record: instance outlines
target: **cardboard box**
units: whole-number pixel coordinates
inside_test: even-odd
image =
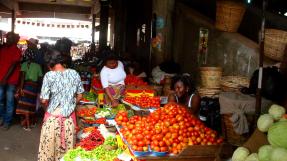
[[[264,133],[263,133],[257,129],[256,129],[251,136],[243,146],[247,148],[251,153],[255,153],[255,152],[257,153],[259,148],[264,145],[269,145],[269,143],[267,139],[267,135]]]

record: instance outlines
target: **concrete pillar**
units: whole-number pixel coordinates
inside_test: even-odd
[[[12,18],[11,25],[11,32],[13,32],[14,34],[15,28],[15,21],[16,17],[15,14],[15,10],[14,9],[10,12],[12,13],[12,17],[10,18]]]
[[[160,63],[165,60],[171,59],[172,57],[172,34],[173,36],[172,29],[172,16],[174,8],[174,5],[175,1],[173,0],[153,0],[153,5],[152,3],[153,9],[153,13],[155,17],[155,28],[153,28],[157,31],[153,31],[153,33],[157,34],[152,36],[156,36],[152,39],[160,42],[157,44],[156,48],[154,43],[152,43],[152,53],[154,61],[153,64],[156,65]]]
[[[108,27],[109,11],[109,0],[101,0],[100,2],[101,6],[100,15],[100,27],[99,40],[99,44],[100,50],[106,47],[107,45],[107,37]]]

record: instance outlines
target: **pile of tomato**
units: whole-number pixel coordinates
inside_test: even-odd
[[[141,108],[159,108],[160,106],[160,97],[151,97],[146,95],[142,95],[138,97],[125,97],[124,100],[125,101],[129,103],[137,106]]]
[[[159,108],[149,115],[145,117],[134,116],[129,119],[125,124],[121,123],[122,127],[120,131],[123,135],[123,136],[134,151],[147,151],[148,144],[153,151],[162,152],[169,152],[175,154],[177,154],[183,150],[186,146],[191,145],[213,145],[222,143],[223,139],[218,137],[216,131],[204,126],[204,125],[199,119],[194,116],[190,114],[186,108],[174,103],[166,104],[163,108]]]
[[[95,114],[97,110],[97,107],[93,107],[91,108],[84,108],[80,109],[76,112],[77,114],[77,116],[82,117],[93,117]]]
[[[75,146],[79,146],[88,151],[92,150],[99,146],[103,144],[105,140],[103,136],[101,135],[100,131],[99,131],[96,129],[94,129],[89,136],[83,139]]]
[[[129,121],[128,117],[128,113],[125,111],[119,111],[116,116],[115,119],[116,123],[121,126],[123,125],[127,125],[125,124]]]
[[[145,82],[140,78],[134,75],[127,75],[125,79],[125,84],[128,85],[143,86],[148,85],[147,82]]]
[[[88,124],[106,124],[106,118],[101,118],[97,119],[83,119],[82,122]]]

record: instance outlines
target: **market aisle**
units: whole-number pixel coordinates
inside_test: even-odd
[[[40,130],[39,124],[34,128],[30,131],[24,131],[20,125],[19,126],[19,123],[11,126],[11,127],[8,131],[4,131],[0,128],[0,160],[3,161],[36,161],[37,157],[38,147],[39,144]]]

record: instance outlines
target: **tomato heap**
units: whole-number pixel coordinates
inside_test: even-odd
[[[83,123],[90,124],[106,124],[106,118],[100,118],[98,119],[89,119],[91,120],[86,119],[82,120]]]
[[[216,132],[209,128],[204,126],[204,124],[197,118],[189,113],[187,109],[184,107],[174,103],[166,105],[162,108],[156,110],[148,116],[144,117],[134,116],[122,127],[120,131],[123,135],[126,140],[133,150],[140,151],[145,151],[148,144],[153,151],[162,152],[169,152],[175,154],[177,154],[183,150],[186,146],[191,145],[210,145],[219,144],[223,142],[223,138],[218,138]]]
[[[125,84],[128,85],[142,86],[146,86],[147,84],[147,82],[145,82],[140,78],[134,75],[127,75],[125,79]]]
[[[83,108],[78,110],[77,112],[77,116],[82,117],[93,117],[95,114],[97,110],[97,107],[92,107],[94,108]]]
[[[125,101],[129,103],[137,106],[141,108],[159,108],[160,106],[160,97],[153,97],[146,95],[142,95],[138,97],[125,97],[124,100]]]
[[[116,123],[121,126],[122,125],[127,125],[125,124],[129,121],[128,117],[128,113],[125,111],[119,111],[115,118]]]

